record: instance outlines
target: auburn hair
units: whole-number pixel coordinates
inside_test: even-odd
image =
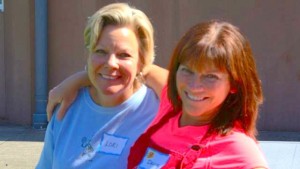
[[[181,38],[172,54],[169,66],[168,89],[168,96],[175,110],[178,111],[182,109],[182,102],[177,91],[176,80],[176,73],[180,64],[187,63],[194,69],[199,70],[203,69],[204,65],[213,64],[219,69],[228,73],[231,85],[235,87],[237,91],[233,94],[229,93],[222,105],[218,113],[211,122],[211,126],[209,132],[215,132],[224,135],[228,133],[232,128],[235,122],[240,122],[246,134],[254,138],[256,134],[256,122],[258,114],[258,107],[263,101],[263,96],[261,84],[256,68],[255,62],[249,42],[240,32],[238,28],[227,22],[216,20],[198,24],[189,29],[187,33]]]

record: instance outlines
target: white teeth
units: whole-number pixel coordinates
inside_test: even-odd
[[[199,97],[192,95],[188,93],[186,93],[188,98],[194,101],[202,101],[206,98],[202,97]]]
[[[101,74],[101,76],[105,79],[113,80],[117,79],[117,76],[113,76],[105,75]]]

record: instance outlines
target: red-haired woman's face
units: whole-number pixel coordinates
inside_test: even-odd
[[[230,84],[229,77],[228,73],[220,70],[213,65],[207,66],[200,72],[192,69],[187,65],[181,64],[178,69],[176,75],[176,81],[178,93],[182,101],[182,105],[183,115],[181,120],[183,120],[185,124],[202,124],[209,123],[213,118],[216,114],[230,91]]]

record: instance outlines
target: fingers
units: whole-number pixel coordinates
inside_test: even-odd
[[[63,100],[57,113],[57,118],[59,121],[62,120],[68,108],[68,104],[65,103],[67,102]]]
[[[67,112],[69,108],[75,100],[77,96],[78,91],[71,91],[73,92],[69,92],[69,95],[63,98],[59,109],[58,111],[57,118],[58,120],[62,120]]]
[[[57,112],[57,118],[59,121],[63,119],[64,115],[65,115],[67,110],[71,103],[66,101],[67,100],[62,100],[61,104]],[[47,105],[47,118],[49,122],[53,114],[54,109],[57,104],[60,104],[56,102],[53,102],[50,100]]]
[[[60,104],[60,106],[57,112],[57,120],[62,120],[67,111],[70,106],[74,101],[76,99],[77,93],[79,91],[67,90],[68,88],[65,89],[65,90],[60,87],[53,88],[49,93],[47,108],[47,114],[48,122],[51,118],[56,105]]]
[[[61,102],[62,98],[56,93],[60,93],[55,90],[59,90],[55,87],[53,89],[49,91],[48,101],[46,109],[47,115],[47,119],[49,122],[53,114],[53,110],[54,111],[56,105],[57,105]]]
[[[53,114],[53,112],[55,105],[52,101],[49,101],[46,108],[47,115],[47,119],[48,121],[49,122]]]

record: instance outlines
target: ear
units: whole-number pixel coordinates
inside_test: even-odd
[[[138,61],[137,70],[138,74],[139,72],[143,72],[144,66],[142,62],[140,61]]]

